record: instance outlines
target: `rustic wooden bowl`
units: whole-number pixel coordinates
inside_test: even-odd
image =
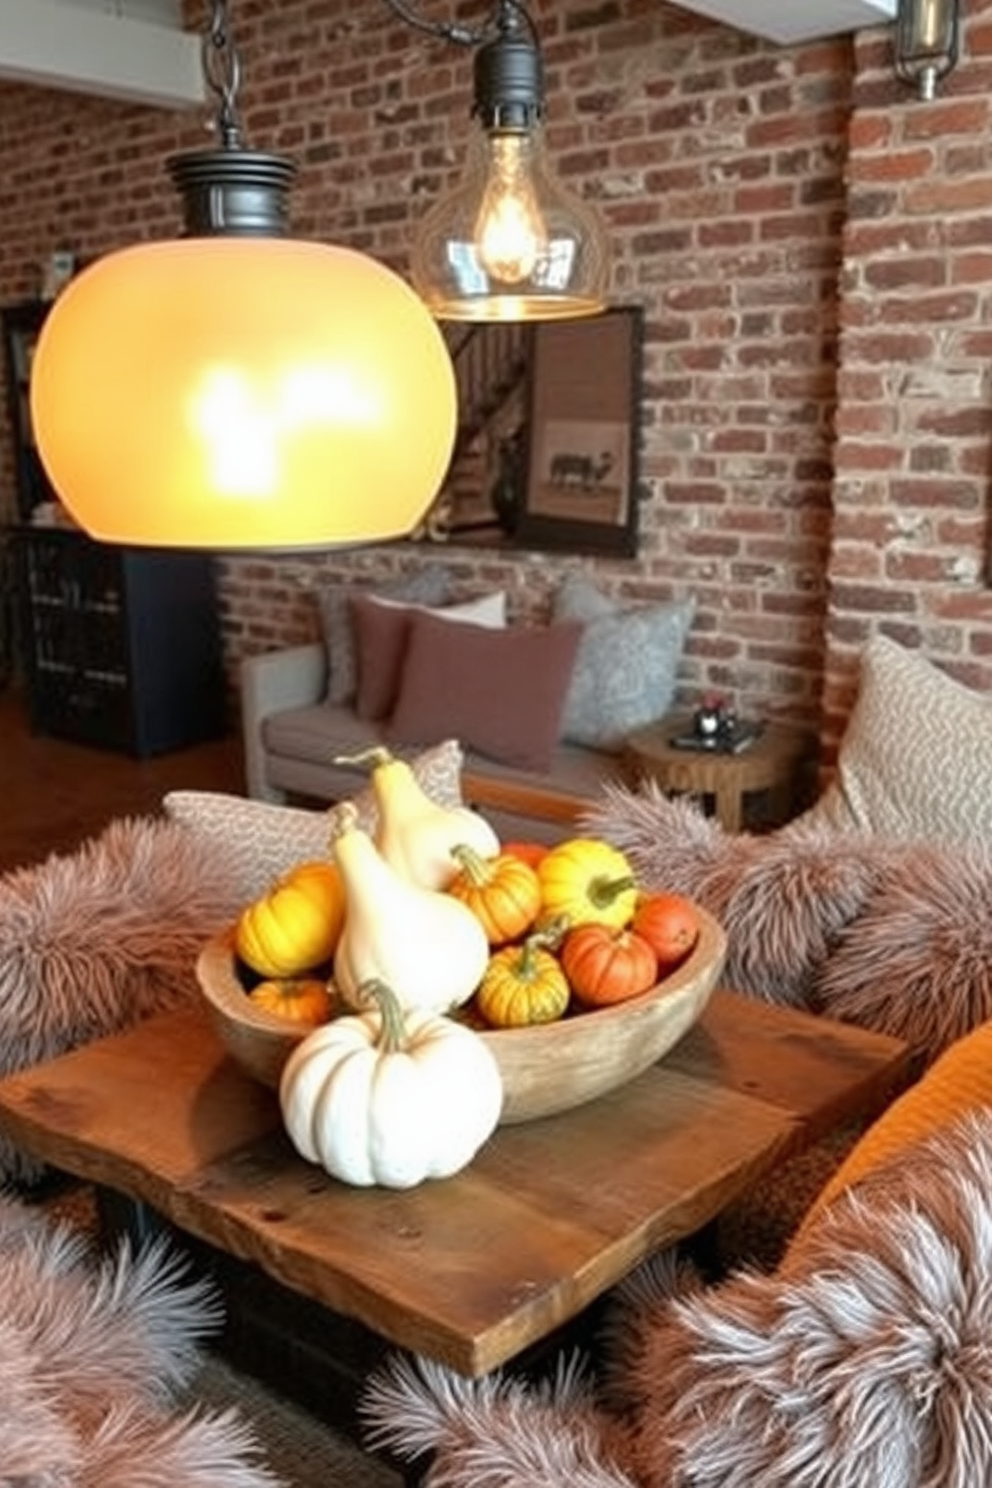
[[[505,1087],[501,1124],[513,1124],[564,1111],[602,1095],[641,1074],[677,1043],[701,1014],[724,966],[726,939],[717,921],[699,908],[700,934],[693,952],[673,973],[644,995],[614,1006],[580,1014],[553,1024],[481,1033],[497,1059]],[[256,1007],[244,993],[230,934],[217,936],[205,946],[197,962],[197,977],[218,1035],[228,1053],[257,1080],[277,1089],[284,1062],[306,1032]]]

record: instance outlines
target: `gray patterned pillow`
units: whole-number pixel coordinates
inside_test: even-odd
[[[325,584],[319,589],[317,597],[323,638],[328,661],[328,687],[325,700],[329,705],[339,705],[353,701],[357,682],[356,654],[349,600],[355,593],[364,593],[405,603],[436,606],[446,601],[448,590],[448,574],[445,568],[436,564],[428,564],[421,569],[392,581],[376,583],[359,579]]]
[[[555,621],[581,619],[585,624],[565,706],[561,732],[565,741],[618,752],[631,732],[663,717],[670,709],[675,691],[677,672],[694,611],[693,598],[665,603],[619,607],[582,576],[573,576],[565,581],[554,600]]]
[[[863,831],[902,839],[925,838],[954,842],[992,840],[992,700],[965,687],[920,654],[880,634],[867,643],[862,654],[858,695],[841,741],[835,779],[801,822],[839,832]]]
[[[275,879],[299,862],[326,857],[339,819],[341,804],[323,810],[281,806],[223,793],[176,789],[164,797],[163,806],[166,817],[187,827],[195,837],[222,849],[239,902],[247,902],[265,891]],[[421,786],[431,798],[446,806],[464,805],[461,790],[462,749],[455,740],[448,740],[413,757],[409,761]],[[377,824],[377,812],[372,789],[368,786],[353,799],[359,813],[359,825],[373,833]]]

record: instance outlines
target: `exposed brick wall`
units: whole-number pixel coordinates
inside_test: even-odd
[[[992,5],[988,0],[965,0],[962,60],[934,103],[921,103],[892,80],[888,37],[882,32],[865,33],[859,40],[847,180],[848,217],[844,237],[833,529],[829,559],[828,656],[823,692],[826,735],[835,739],[852,703],[858,646],[877,628],[920,648],[964,681],[986,689],[992,686],[992,590],[989,586],[989,478],[992,453],[992,341],[989,288],[992,277],[992,124]]]
[[[987,139],[992,0],[967,0],[966,59],[935,104],[919,104],[891,79],[889,28],[794,48],[776,48],[654,0],[536,0],[550,84],[549,142],[559,169],[599,202],[611,226],[614,297],[645,304],[646,321],[640,556],[590,564],[612,590],[643,598],[693,592],[699,605],[682,679],[687,698],[707,686],[732,691],[739,707],[817,722],[823,698],[829,742],[850,705],[855,647],[877,626],[914,641],[980,683],[992,682],[992,592],[985,587],[989,446],[987,273],[992,255],[992,165]],[[366,249],[403,270],[414,215],[455,172],[467,123],[470,58],[395,23],[382,0],[234,0],[230,19],[245,69],[241,111],[249,144],[289,152],[301,168],[292,206],[296,231]],[[89,256],[130,240],[174,232],[179,212],[162,163],[166,154],[204,142],[204,119],[0,84],[0,301],[17,300],[34,287],[38,264],[56,246]],[[380,573],[430,560],[449,564],[460,589],[506,583],[517,613],[540,613],[561,570],[590,560],[407,545],[350,555],[224,561],[224,626],[232,669],[239,655],[313,633],[311,585],[324,573],[360,567]],[[10,487],[9,429],[2,429],[0,478]],[[202,25],[205,6],[189,6],[190,24]],[[425,5],[425,13],[453,15],[453,7]]]

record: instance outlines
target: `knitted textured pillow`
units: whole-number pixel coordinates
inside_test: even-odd
[[[162,803],[167,816],[223,855],[233,891],[241,904],[264,892],[277,877],[304,860],[326,857],[338,822],[340,806],[317,810],[280,806],[222,793],[184,790],[169,792]],[[444,806],[463,805],[461,790],[462,749],[455,740],[447,740],[408,759],[416,778],[426,793]],[[358,824],[371,833],[376,829],[377,811],[371,787],[365,787],[352,800],[359,812]]]
[[[863,831],[896,837],[965,842],[992,838],[992,700],[965,687],[917,652],[906,649],[885,636],[875,636],[862,653],[858,695],[841,742],[835,779],[808,815],[809,820],[834,831]]]

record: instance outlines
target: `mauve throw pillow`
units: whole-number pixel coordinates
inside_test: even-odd
[[[568,577],[555,597],[554,620],[583,620],[584,631],[564,711],[561,736],[568,741],[599,749],[620,751],[629,733],[663,717],[670,709],[675,693],[677,672],[694,612],[693,599],[625,606],[614,603],[582,575]]]
[[[355,696],[355,710],[358,717],[366,721],[378,722],[388,716],[396,700],[413,617],[417,613],[428,611],[428,607],[406,605],[375,596],[355,595],[350,602],[356,657],[357,686]],[[505,593],[497,592],[470,601],[429,610],[447,623],[467,623],[497,627],[505,625]]]
[[[438,564],[428,564],[421,569],[391,581],[371,582],[361,579],[322,583],[317,594],[322,634],[328,661],[328,684],[325,700],[330,706],[352,702],[356,689],[356,670],[355,647],[349,606],[350,598],[357,593],[371,593],[400,602],[434,605],[444,602],[448,588],[448,571]]]
[[[399,741],[423,743],[446,735],[495,760],[532,771],[547,772],[559,737],[562,711],[583,628],[575,622],[541,627],[514,626],[497,630],[473,625],[454,626],[424,611],[413,618],[397,702],[386,727],[389,736]]]

